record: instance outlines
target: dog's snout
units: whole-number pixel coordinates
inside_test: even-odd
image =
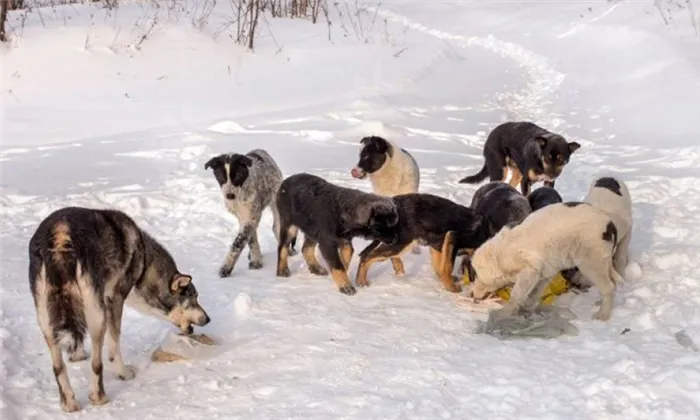
[[[206,314],[205,314],[203,319],[200,325],[200,326],[204,326],[208,324],[211,320],[209,316]]]
[[[226,199],[230,200],[234,200],[236,198],[235,194],[231,193],[226,193],[225,195]]]

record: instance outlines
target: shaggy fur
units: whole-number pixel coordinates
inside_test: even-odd
[[[508,169],[513,173],[510,183],[514,188],[520,185],[521,191],[524,196],[528,195],[533,184],[540,181],[544,181],[546,185],[552,187],[573,153],[581,147],[578,142],[569,142],[562,136],[551,132],[531,122],[506,122],[496,127],[489,135],[485,143],[483,153],[485,162],[479,173],[463,178],[460,183],[476,184],[489,177],[491,181],[506,181]]]
[[[166,319],[188,333],[192,332],[191,324],[206,325],[210,319],[197,301],[197,292],[189,275],[180,273],[172,257],[159,243],[138,227],[130,217],[120,211],[67,207],[54,212],[41,222],[29,242],[29,283],[35,306],[37,320],[50,352],[55,378],[58,386],[61,409],[71,413],[80,409],[71,386],[61,349],[69,351],[69,361],[79,361],[88,358],[83,345],[85,333],[89,334],[92,344],[91,376],[89,399],[95,406],[108,402],[103,385],[102,347],[107,333],[108,357],[116,366],[118,377],[123,380],[133,379],[135,372],[133,368],[124,364],[120,348],[120,340],[123,306],[128,296],[135,295],[149,306],[150,313]]]
[[[613,262],[615,270],[624,277],[625,270],[628,263],[629,248],[633,226],[632,203],[630,194],[627,185],[620,178],[605,176],[595,178],[591,183],[588,192],[583,201],[608,215],[617,228],[618,236]],[[584,275],[582,276],[579,270],[573,269],[565,273],[565,277],[577,288],[584,289],[590,286],[592,282]]]
[[[367,273],[372,264],[390,258],[396,275],[404,275],[404,268],[400,256],[408,250],[414,241],[430,247],[434,271],[446,289],[452,292],[461,292],[461,286],[453,280],[452,274],[455,259],[458,253],[476,249],[492,235],[492,229],[487,218],[471,208],[462,206],[447,199],[430,194],[413,193],[398,195],[393,198],[398,210],[397,240],[391,244],[376,240],[369,244],[360,254],[360,261],[355,282],[358,287],[368,286]],[[446,240],[447,232],[451,232],[452,237]]]
[[[375,194],[392,197],[399,194],[418,193],[420,178],[419,166],[413,156],[406,150],[381,137],[375,136],[364,137],[360,142],[361,147],[357,164],[350,172],[353,177],[359,179],[365,179],[368,175]],[[420,246],[416,243],[411,251],[416,254],[420,253]]]
[[[475,298],[481,299],[503,287],[514,284],[509,301],[505,309],[514,312],[522,308],[531,309],[552,277],[561,271],[573,267],[578,267],[584,275],[592,280],[602,295],[600,310],[595,314],[594,319],[607,320],[611,316],[615,285],[623,280],[613,266],[613,257],[617,240],[617,228],[609,216],[586,203],[569,202],[550,205],[533,213],[517,226],[504,228],[495,236],[475,251],[468,265],[471,277],[475,281],[471,292]]]
[[[530,193],[527,197],[531,208],[533,212],[538,210],[549,205],[563,202],[563,200],[559,193],[552,187],[543,186],[536,189]]]
[[[244,155],[235,153],[219,155],[210,159],[205,165],[205,170],[211,168],[220,187],[226,208],[233,215],[237,218],[239,225],[239,231],[232,243],[219,270],[220,277],[229,277],[244,247],[248,246],[249,269],[259,269],[263,267],[262,254],[257,235],[257,231],[264,209],[269,206],[273,214],[273,229],[276,239],[279,240],[279,218],[274,201],[282,179],[282,174],[278,166],[271,156],[265,150],[255,149]],[[290,253],[294,254],[295,238],[290,243]]]
[[[290,176],[282,182],[277,197],[277,206],[280,217],[280,238],[278,246],[278,254],[277,277],[289,277],[291,273],[288,266],[288,244],[300,229],[305,236],[302,252],[310,272],[317,275],[328,275],[328,271],[320,265],[315,256],[315,251],[317,244],[330,269],[332,277],[341,293],[352,295],[356,294],[356,289],[348,280],[347,271],[353,252],[352,239],[356,237],[380,241],[387,244],[395,244],[398,237],[398,212],[392,198],[334,185],[317,176],[305,173]]]

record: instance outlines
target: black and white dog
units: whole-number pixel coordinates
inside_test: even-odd
[[[478,173],[464,178],[458,182],[473,184],[479,183],[488,177],[492,181],[505,181],[509,168],[512,173],[510,184],[515,187],[520,186],[522,194],[526,196],[530,193],[531,185],[542,180],[548,186],[553,187],[555,182],[569,161],[572,154],[582,146],[576,142],[568,142],[563,136],[551,132],[531,122],[506,122],[494,128],[488,136],[484,145],[483,154],[485,161],[483,166]]]
[[[473,251],[486,241],[493,234],[491,225],[486,217],[472,209],[435,195],[422,193],[394,195],[393,200],[398,210],[398,223],[395,229],[398,234],[397,239],[393,244],[376,240],[369,244],[360,254],[360,261],[355,281],[358,287],[368,286],[367,273],[372,264],[390,259],[396,275],[404,275],[404,267],[400,257],[408,250],[412,243],[417,242],[430,247],[432,264],[435,274],[441,281],[446,290],[457,293],[461,291],[461,285],[454,281],[452,274],[456,257],[460,253]]]
[[[61,351],[68,350],[70,361],[76,362],[88,358],[83,345],[85,333],[89,334],[92,344],[91,376],[89,399],[95,406],[108,402],[103,385],[102,347],[107,335],[108,357],[116,366],[118,377],[124,381],[135,377],[135,369],[124,364],[120,348],[120,338],[123,307],[128,297],[146,305],[149,313],[168,320],[188,334],[192,334],[192,324],[203,326],[211,321],[197,301],[198,294],[190,276],[179,272],[171,255],[154,239],[138,227],[128,215],[116,210],[99,210],[77,207],[66,207],[52,213],[41,222],[29,242],[29,283],[35,305],[37,320],[50,352],[62,410],[71,413],[80,409],[71,386]]]
[[[420,170],[414,157],[406,150],[379,136],[369,136],[361,139],[360,144],[359,160],[356,165],[351,171],[351,175],[357,179],[364,179],[368,176],[375,194],[392,197],[399,194],[418,193],[420,178]],[[420,246],[416,243],[411,251],[416,254],[420,254]]]
[[[273,212],[273,229],[276,239],[279,240],[279,219],[274,202],[278,190],[283,177],[280,169],[269,153],[261,149],[254,149],[244,155],[235,153],[224,154],[211,158],[205,165],[205,170],[211,168],[218,183],[227,209],[239,221],[239,231],[228,251],[219,272],[220,277],[229,277],[244,247],[248,245],[249,251],[248,257],[250,269],[259,269],[263,267],[260,245],[258,240],[257,231],[264,209],[268,206]],[[290,253],[294,256],[295,237],[290,244]]]
[[[280,238],[278,246],[277,277],[287,277],[291,275],[288,265],[289,245],[300,229],[305,237],[302,252],[310,272],[317,275],[328,275],[328,271],[320,265],[315,255],[317,244],[330,269],[333,279],[341,293],[354,295],[357,291],[348,279],[347,272],[353,252],[352,239],[358,237],[394,244],[398,237],[398,212],[392,198],[334,185],[317,176],[306,173],[291,175],[283,181],[278,192],[276,202],[280,218]]]

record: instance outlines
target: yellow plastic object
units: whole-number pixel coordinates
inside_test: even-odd
[[[569,290],[569,286],[567,280],[563,277],[561,273],[558,273],[550,282],[543,292],[541,299],[541,302],[548,305],[553,303],[557,296],[564,294]],[[507,302],[510,298],[511,287],[505,287],[496,291],[496,295]],[[466,286],[471,282],[467,272],[464,272],[463,281]]]

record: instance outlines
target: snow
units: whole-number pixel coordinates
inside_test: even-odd
[[[71,416],[86,419],[189,419],[201,415],[210,419],[345,418],[696,419],[700,410],[700,354],[675,338],[680,330],[700,344],[700,186],[700,39],[686,9],[658,8],[652,0],[605,2],[373,2],[360,17],[333,15],[331,29],[323,22],[266,18],[254,54],[235,45],[226,32],[231,8],[225,1],[206,16],[200,3],[177,10],[144,2],[125,4],[111,12],[94,5],[49,7],[32,12],[23,23],[16,12],[9,14],[14,43],[2,47],[2,118],[1,181],[0,414],[7,420],[71,418],[60,411],[50,358],[37,325],[26,276],[28,239],[42,218],[65,204],[123,209],[170,249],[182,270],[192,275],[212,323],[198,330],[218,338],[224,344],[195,361],[153,365],[148,357],[173,327],[127,308],[121,341],[125,360],[139,369],[135,380],[121,383],[112,373],[104,376],[109,405],[92,407],[87,398],[89,363],[70,364],[69,376],[84,411]],[[306,170],[341,185],[370,190],[369,182],[350,178],[361,135],[386,135],[412,152],[421,166],[421,189],[468,205],[475,187],[456,182],[482,165],[481,147],[489,129],[508,119],[530,119],[582,144],[556,186],[566,199],[581,199],[594,175],[610,172],[624,177],[633,196],[635,222],[627,280],[617,294],[612,320],[604,324],[590,319],[598,292],[563,296],[559,303],[576,312],[579,335],[551,340],[501,341],[474,331],[486,314],[470,312],[432,276],[427,254],[405,256],[406,276],[395,279],[389,264],[379,264],[370,271],[371,286],[350,297],[338,293],[329,278],[311,276],[299,256],[290,259],[292,277],[278,280],[273,272],[276,258],[271,213],[264,214],[259,232],[265,267],[255,272],[239,262],[231,278],[219,279],[217,270],[238,226],[225,210],[215,180],[202,166],[214,154],[265,147],[288,175]],[[354,278],[357,255],[349,272]],[[698,14],[700,2],[689,2]]]

